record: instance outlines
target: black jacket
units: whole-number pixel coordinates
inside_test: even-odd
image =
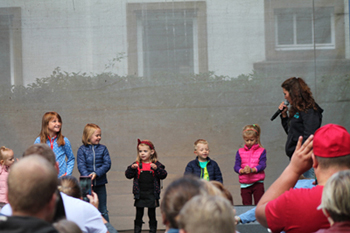
[[[321,126],[322,120],[322,115],[323,109],[316,104],[317,110],[309,109],[305,112],[298,112],[291,118],[286,117],[286,118],[281,117],[281,122],[283,127],[285,131],[288,135],[287,140],[285,146],[285,150],[288,157],[291,158],[292,154],[293,154],[297,144],[299,136],[303,136],[303,142]]]

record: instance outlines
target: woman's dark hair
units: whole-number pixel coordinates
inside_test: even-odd
[[[312,93],[310,89],[303,79],[301,78],[291,77],[283,82],[281,86],[283,88],[287,91],[288,91],[292,102],[289,111],[289,116],[290,118],[294,116],[296,112],[307,112],[307,109],[313,108],[311,109],[317,110],[316,104],[312,95]]]

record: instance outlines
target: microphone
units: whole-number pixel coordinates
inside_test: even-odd
[[[283,110],[278,109],[271,118],[270,120],[273,121],[279,114],[280,116],[280,113],[286,108],[281,109]],[[287,107],[289,104],[289,103],[286,99],[284,103]]]

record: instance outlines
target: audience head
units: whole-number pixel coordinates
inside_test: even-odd
[[[212,184],[221,191],[221,195],[225,198],[230,202],[233,207],[234,205],[234,203],[233,198],[229,190],[225,188],[223,184],[221,182],[212,180],[212,181],[209,182]]]
[[[56,159],[55,155],[53,151],[48,145],[44,143],[39,143],[41,144],[34,144],[28,147],[23,154],[23,158],[24,157],[35,154],[44,157],[51,165],[55,166],[56,164]]]
[[[58,179],[58,190],[61,192],[65,193],[66,195],[81,199],[82,195],[82,194],[79,182],[74,176],[63,176]]]
[[[10,167],[14,162],[14,152],[10,149],[5,147],[5,146],[1,146],[3,147],[0,147],[0,165],[3,166]]]
[[[179,219],[180,233],[235,233],[235,215],[234,210],[228,200],[220,196],[199,195],[199,196],[194,197],[189,201],[185,205],[180,212]]]
[[[72,221],[71,221],[64,219],[57,222],[53,224],[53,225],[59,233],[82,233],[82,232],[78,225]]]
[[[333,124],[327,124],[316,131],[314,135],[313,144],[313,151],[315,158],[321,169],[327,169],[330,167],[334,167],[347,169],[350,168],[350,135],[345,128],[339,125]]]
[[[52,221],[56,203],[57,177],[57,173],[53,166],[51,166],[49,162],[43,158],[37,155],[32,155],[32,156],[23,158],[13,165],[9,173],[8,180],[8,199],[13,211],[13,216],[19,215],[34,216],[48,221]]]
[[[323,190],[322,197],[321,205],[318,207],[322,209],[326,216],[331,218],[331,225],[332,221],[337,222],[350,221],[350,201],[349,203],[350,197],[350,170],[345,170],[334,174],[328,180]]]
[[[161,203],[160,207],[163,218],[163,223],[169,228],[178,228],[178,224],[176,218],[184,204],[193,197],[197,195],[204,194],[206,193],[204,183],[199,180],[198,178],[190,176],[185,176],[174,181],[168,186],[164,193]]]

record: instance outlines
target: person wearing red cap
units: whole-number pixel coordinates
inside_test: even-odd
[[[314,232],[320,229],[331,227],[328,220],[317,207],[321,204],[321,199],[323,187],[329,178],[334,174],[340,171],[350,169],[350,135],[345,128],[339,125],[329,124],[320,128],[302,144],[303,137],[299,137],[298,144],[289,164],[277,180],[273,183],[260,200],[256,209],[256,217],[260,224],[269,228],[273,232],[296,232],[300,233],[307,232]],[[312,167],[313,167],[318,181],[318,185],[311,189],[290,189],[295,185],[301,174]]]

